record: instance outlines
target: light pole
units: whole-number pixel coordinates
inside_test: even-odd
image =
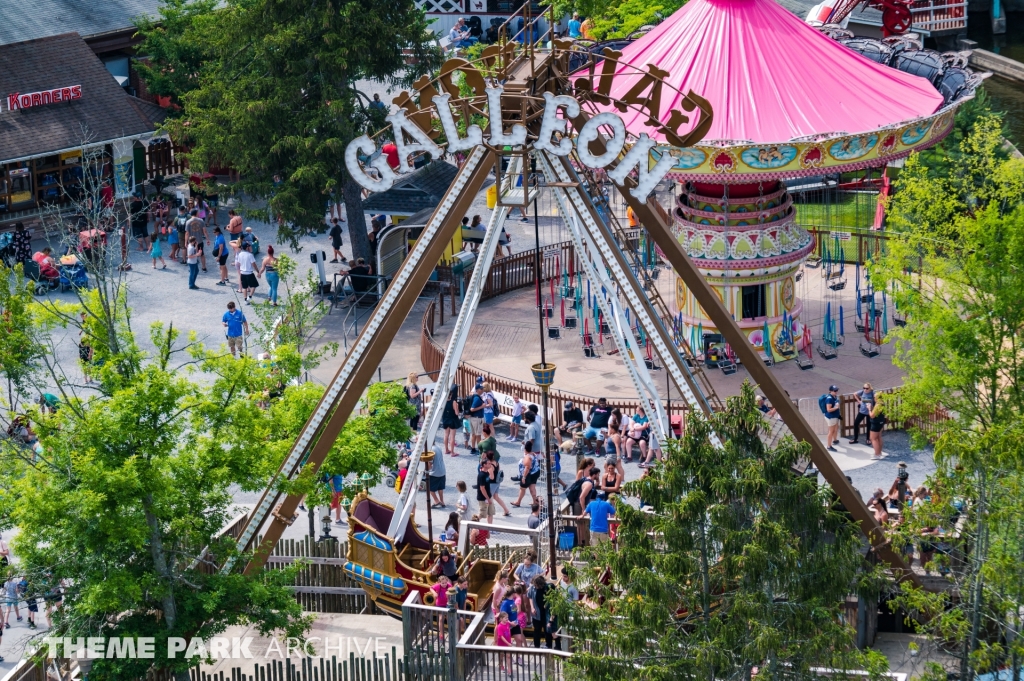
[[[554,379],[556,365],[546,363],[545,350],[545,323],[543,303],[541,292],[541,253],[539,239],[539,211],[535,187],[535,194],[533,204],[535,235],[535,246],[534,263],[540,339],[541,363],[532,365],[532,370],[536,384],[542,389],[542,417],[544,425],[544,455],[546,475],[550,564],[550,576],[552,580],[557,579],[556,564],[555,511],[553,503],[553,485],[552,476],[550,422],[548,391]],[[531,156],[531,175],[528,181],[536,181],[536,158]],[[523,183],[525,193],[527,189],[527,179]]]
[[[549,411],[549,390],[554,378],[556,365],[543,362],[531,366],[536,384],[542,389],[542,406],[544,417],[544,430],[547,502],[548,510],[549,548],[550,560],[550,575],[553,580],[557,578],[556,567],[556,545],[555,512],[553,501],[553,486],[551,456],[551,437]]]

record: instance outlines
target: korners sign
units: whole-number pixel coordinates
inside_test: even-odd
[[[12,93],[7,96],[7,109],[12,111],[78,99],[82,97],[82,85],[72,85],[72,86],[56,88],[50,90],[28,93]]]

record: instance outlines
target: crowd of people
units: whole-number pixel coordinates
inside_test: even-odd
[[[852,395],[858,408],[853,425],[853,436],[849,439],[849,444],[858,444],[860,425],[864,421],[869,443],[873,450],[873,460],[882,458],[882,432],[887,421],[882,402],[877,399],[875,392],[870,383],[864,383],[862,389]],[[834,446],[840,443],[839,432],[842,421],[841,404],[838,385],[830,385],[827,392],[819,397],[819,407],[826,421],[827,428],[826,443],[828,451],[839,452]]]
[[[49,574],[44,575],[39,579],[30,579],[25,575],[19,574],[12,562],[12,554],[7,542],[0,536],[0,565],[4,570],[4,580],[0,588],[0,641],[5,630],[12,629],[12,622],[16,623],[25,621],[30,630],[38,629],[36,619],[39,612],[39,600],[43,602],[46,627],[50,629],[54,612],[62,606],[64,584]],[[20,611],[23,604],[25,608],[25,615]],[[0,655],[0,663],[4,662],[4,658]]]
[[[500,27],[507,22],[502,19],[495,19],[486,27],[479,17],[459,17],[445,35],[448,49],[464,49],[478,43],[491,44],[498,42],[500,38]],[[539,16],[528,27],[523,15],[510,19],[505,29],[510,39],[519,42],[531,41],[536,42],[542,39],[540,21],[544,16]],[[579,13],[574,13],[563,30],[556,25],[554,32],[556,36],[573,40],[586,39],[593,39],[592,26],[589,19],[581,21]]]

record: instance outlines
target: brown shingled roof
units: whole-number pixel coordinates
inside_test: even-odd
[[[117,83],[98,58],[76,32],[0,46],[0,161],[37,156],[78,146],[84,143],[98,143],[153,131],[161,118],[152,105],[130,97]],[[81,84],[81,99],[11,111],[8,106],[8,94],[28,93]]]

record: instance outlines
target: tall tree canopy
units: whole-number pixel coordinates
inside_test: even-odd
[[[189,161],[196,170],[228,165],[241,173],[240,191],[253,198],[266,200],[266,209],[251,212],[268,220],[280,220],[279,237],[292,242],[309,231],[322,231],[326,202],[332,196],[345,201],[354,254],[369,258],[370,250],[361,209],[361,188],[346,174],[343,155],[348,142],[368,129],[382,128],[385,112],[366,108],[369,100],[356,86],[365,78],[392,85],[407,82],[437,65],[439,57],[424,15],[413,0],[378,2],[371,0],[228,0],[222,4],[203,0],[169,0],[162,6],[159,21],[139,24],[143,41],[138,51],[152,58],[142,75],[155,93],[174,97],[183,109],[168,125],[172,135],[191,146]]]
[[[581,590],[589,590],[598,608],[557,602],[553,609],[572,635],[589,642],[571,661],[582,678],[668,680],[750,679],[755,667],[772,679],[811,678],[816,665],[843,670],[884,668],[884,659],[859,653],[854,646],[852,628],[842,622],[841,612],[846,595],[856,589],[862,559],[859,531],[834,505],[832,491],[793,471],[794,464],[807,455],[808,447],[787,437],[775,447],[764,444],[770,427],[756,407],[753,388],[746,382],[739,396],[728,399],[727,409],[707,420],[698,412],[689,417],[684,438],[667,442],[665,463],[624,488],[627,495],[638,497],[653,508],[652,514],[619,502],[618,549],[603,545],[579,579]],[[725,448],[717,449],[708,437],[717,431]],[[603,565],[610,568],[611,582],[602,585]]]
[[[915,503],[896,534],[896,544],[917,545],[929,567],[946,574],[961,597],[952,603],[946,594],[904,588],[897,602],[958,656],[962,680],[1009,663],[1018,679],[1024,648],[1019,632],[1024,626],[1024,507],[1021,503],[1024,471],[1024,270],[1024,159],[1009,158],[999,115],[969,110],[957,122],[958,137],[937,156],[939,166],[918,154],[910,157],[896,185],[896,192],[888,207],[888,249],[872,269],[873,280],[886,288],[907,320],[907,326],[890,331],[897,348],[893,361],[907,372],[900,417],[926,417],[939,408],[947,408],[950,418],[940,424],[935,451],[937,470],[926,483],[931,490],[927,503]]]

